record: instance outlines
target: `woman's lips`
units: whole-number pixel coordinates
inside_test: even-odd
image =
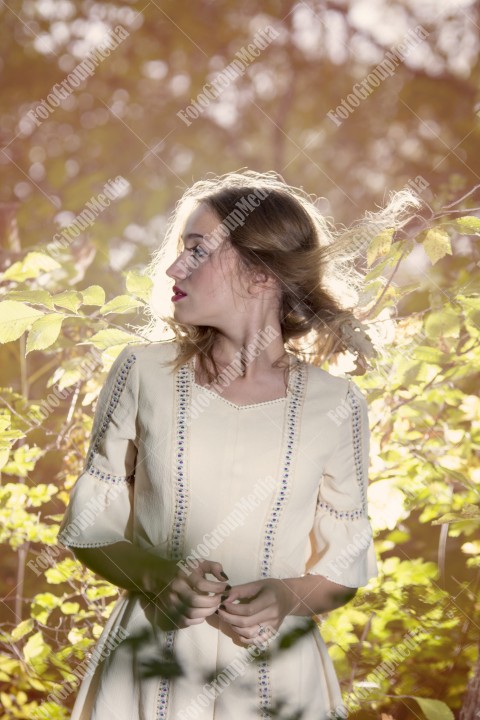
[[[187,296],[185,293],[177,292],[172,297],[172,301],[175,302]]]

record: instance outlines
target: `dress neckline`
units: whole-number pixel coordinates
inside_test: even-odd
[[[196,354],[188,364],[189,368],[191,381],[192,385],[238,410],[261,407],[266,405],[284,403],[292,393],[292,382],[295,371],[299,368],[302,363],[291,353],[287,353],[289,357],[288,376],[286,394],[281,397],[266,401],[239,405],[223,397],[223,396],[207,387],[199,384],[195,381],[196,359]]]

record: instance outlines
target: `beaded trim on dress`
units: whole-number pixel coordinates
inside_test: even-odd
[[[201,385],[195,381],[196,361],[196,356],[193,357],[189,364],[189,370],[190,372],[192,385],[208,395],[220,400],[237,409],[252,408],[283,402],[287,400],[292,391],[291,389],[292,379],[295,370],[297,370],[301,363],[295,356],[290,353],[289,356],[289,369],[286,393],[286,395],[276,399],[255,403],[238,405],[225,398],[220,394],[212,390],[207,386]]]

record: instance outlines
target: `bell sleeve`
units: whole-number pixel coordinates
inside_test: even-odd
[[[99,395],[95,412],[90,443],[85,466],[72,489],[68,505],[61,523],[57,539],[63,546],[81,548],[105,546],[120,541],[132,541],[135,462],[137,453],[136,438],[136,424],[138,389],[135,353],[128,347],[122,351],[114,362]]]
[[[306,574],[319,574],[331,581],[347,587],[355,588],[367,585],[370,579],[379,576],[371,526],[368,516],[367,497],[370,435],[367,402],[357,385],[349,378],[346,395],[343,401],[330,416],[338,425],[338,443],[325,463],[323,476],[320,484],[314,522],[310,535],[312,552],[306,563]]]

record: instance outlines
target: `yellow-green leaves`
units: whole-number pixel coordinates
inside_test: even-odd
[[[34,620],[31,618],[23,621],[17,626],[12,630],[11,637],[13,641],[18,641],[26,635],[31,632],[34,626]]]
[[[124,346],[132,341],[132,335],[124,331],[117,329],[107,329],[100,331],[91,337],[87,342],[93,345],[101,351],[117,346]]]
[[[148,301],[152,287],[152,281],[150,277],[143,275],[141,275],[133,271],[131,271],[126,274],[126,288],[128,292],[144,301]]]
[[[30,303],[36,305],[42,305],[52,310],[54,309],[53,301],[49,292],[45,290],[16,290],[8,292],[7,299]]]
[[[17,339],[22,336],[25,331],[31,327],[35,320],[43,316],[42,312],[23,303],[16,301],[6,300],[0,303],[0,343],[7,343]]]
[[[82,303],[82,294],[78,292],[70,291],[65,291],[57,295],[53,296],[53,301],[56,306],[68,309],[75,313],[77,312],[79,308]]]
[[[44,316],[34,322],[27,337],[26,353],[36,350],[41,350],[49,348],[55,343],[60,333],[63,320],[66,316],[63,314],[52,313]]]
[[[36,252],[30,252],[20,261],[14,263],[3,273],[2,280],[9,280],[18,282],[22,282],[28,279],[33,279],[45,272],[50,272],[61,267],[59,263],[48,255],[44,253]]]
[[[432,312],[425,318],[425,331],[429,338],[435,339],[441,336],[458,338],[461,325],[461,316],[450,306],[446,305],[441,310]]]
[[[465,216],[454,219],[453,224],[457,231],[463,234],[480,235],[480,218],[473,216]]]
[[[104,307],[99,311],[101,315],[112,313],[123,314],[131,312],[144,304],[129,295],[119,295],[104,305]]]
[[[454,714],[444,702],[438,700],[423,698],[412,696],[412,697],[418,704],[427,720],[454,720]]]
[[[388,228],[383,231],[373,238],[369,245],[367,252],[367,265],[370,267],[378,258],[383,257],[389,254],[391,248],[393,235],[394,235],[394,228]]]
[[[92,285],[82,291],[83,304],[86,305],[100,306],[104,305],[105,301],[105,291],[101,286],[97,285]]]
[[[433,265],[448,254],[452,255],[451,243],[449,233],[439,227],[428,230],[420,235],[418,238],[422,243],[426,253]]]

